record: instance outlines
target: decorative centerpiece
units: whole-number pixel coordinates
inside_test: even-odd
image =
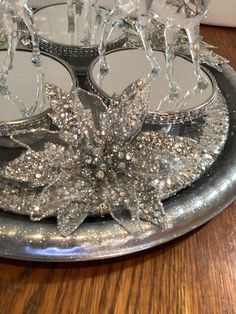
[[[213,217],[232,199],[236,188],[234,162],[236,158],[234,146],[235,140],[231,127],[236,123],[230,99],[225,99],[212,73],[199,63],[204,63],[219,70],[226,60],[210,51],[208,46],[199,39],[199,25],[208,8],[209,1],[152,1],[115,1],[115,7],[107,11],[94,1],[79,1],[47,7],[36,12],[37,26],[39,30],[41,46],[51,54],[62,55],[67,51],[81,68],[81,53],[90,54],[93,50],[101,54],[90,66],[87,79],[88,91],[74,85],[73,75],[69,69],[64,77],[56,67],[60,61],[55,61],[48,55],[40,57],[43,67],[40,83],[40,92],[44,98],[43,107],[38,106],[28,111],[20,127],[10,118],[3,119],[0,126],[1,140],[8,138],[17,148],[13,150],[2,149],[0,168],[1,213],[0,232],[0,254],[18,258],[40,260],[81,260],[102,258],[121,255],[144,249],[170,240],[195,228]],[[119,28],[119,49],[106,52],[112,32]],[[15,62],[11,75],[13,82],[18,83],[14,71],[22,73],[19,62]],[[38,123],[36,112],[45,123]],[[58,27],[62,27],[60,34],[62,41],[58,36]],[[55,17],[61,19],[61,23],[55,23]],[[25,55],[25,51],[18,51],[17,55]],[[179,36],[180,28],[186,32]],[[8,53],[12,45],[10,39]],[[229,96],[233,97],[233,90]],[[216,169],[223,169],[223,173]]]
[[[21,131],[15,134],[44,132],[52,135],[38,150],[34,149],[22,142],[22,146],[28,150],[19,157],[10,162],[1,169],[2,187],[5,192],[0,202],[1,207],[7,209],[10,202],[12,211],[28,214],[34,220],[40,220],[45,217],[57,215],[59,231],[65,236],[71,234],[83,221],[89,215],[109,213],[122,225],[129,231],[135,228],[140,232],[139,222],[140,218],[158,224],[166,219],[161,201],[181,189],[189,185],[204,173],[220,152],[227,136],[228,128],[227,110],[224,105],[222,97],[218,94],[217,101],[210,109],[201,129],[201,135],[198,140],[185,137],[172,136],[161,132],[140,132],[147,112],[147,104],[149,93],[149,87],[142,79],[132,84],[112,103],[108,109],[101,103],[102,112],[93,113],[93,109],[83,105],[84,94],[87,98],[95,97],[93,104],[101,101],[94,96],[86,95],[84,91],[78,90],[76,94],[69,95],[52,85],[47,85],[46,92],[49,98],[52,110],[49,114],[58,131],[52,131],[41,129]],[[124,222],[118,217],[123,210],[128,210],[131,219]],[[208,125],[207,118],[214,119],[214,125]],[[11,138],[13,141],[16,135],[12,133]],[[209,141],[213,141],[213,145],[208,145]],[[17,144],[21,142],[16,138]],[[30,167],[31,171],[27,172]]]

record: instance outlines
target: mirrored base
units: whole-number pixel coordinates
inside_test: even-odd
[[[151,92],[149,106],[149,112],[145,122],[154,123],[183,122],[201,116],[208,104],[213,103],[216,93],[216,84],[214,78],[206,69],[202,68],[202,73],[208,84],[205,89],[198,88],[197,79],[193,71],[193,66],[191,62],[185,58],[177,55],[174,62],[174,80],[179,85],[180,91],[179,97],[171,98],[169,86],[167,78],[166,67],[164,53],[159,51],[154,51],[155,57],[161,67],[161,71],[159,75],[152,77],[151,68],[143,49],[131,48],[126,48],[106,53],[107,62],[109,67],[108,73],[101,74],[100,70],[99,59],[95,60],[89,69],[88,80],[90,89],[102,97],[106,104],[109,104],[114,94],[119,95],[132,82],[142,77],[150,80],[151,84]]]
[[[99,24],[93,25],[92,29],[96,29],[92,35],[92,40],[90,45],[84,45],[84,35],[82,31],[84,28],[82,17],[77,14],[75,18],[75,28],[73,32],[68,32],[67,4],[63,3],[63,4],[50,5],[40,9],[35,12],[35,19],[40,39],[40,48],[44,51],[58,56],[66,61],[71,65],[78,75],[86,75],[87,69],[89,65],[98,55],[98,47],[100,43],[103,23],[106,16],[110,10],[99,6],[101,16],[101,20]],[[119,28],[115,26],[107,46],[107,51],[112,50],[123,46],[127,39],[126,34]],[[96,20],[95,12],[93,12],[92,21]]]
[[[6,89],[0,93],[0,146],[14,146],[14,144],[6,137],[13,131],[31,128],[44,127],[48,125],[48,119],[46,114],[50,108],[46,97],[44,99],[43,107],[37,107],[33,114],[31,114],[32,110],[35,106],[36,97],[40,82],[38,82],[38,72],[40,68],[33,65],[31,61],[32,52],[27,50],[17,50],[15,55],[13,68],[6,80]],[[41,70],[44,75],[44,83],[49,82],[69,92],[76,86],[76,78],[72,71],[65,63],[54,57],[43,53],[41,56],[42,66]],[[3,64],[6,56],[6,50],[0,50],[0,64]]]

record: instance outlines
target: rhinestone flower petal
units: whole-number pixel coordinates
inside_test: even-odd
[[[30,147],[17,158],[1,166],[0,189],[3,193],[0,202],[1,208],[30,216],[32,220],[40,220],[49,216],[56,216],[59,231],[63,237],[73,233],[88,216],[109,214],[129,232],[136,233],[141,232],[140,218],[155,224],[168,227],[167,216],[163,208],[162,201],[187,186],[200,177],[213,162],[221,150],[227,137],[228,127],[228,117],[226,105],[220,93],[217,101],[209,108],[209,112],[206,116],[202,130],[196,138],[190,138],[186,136],[173,136],[160,131],[142,132],[141,128],[147,112],[149,93],[149,87],[144,80],[140,79],[129,86],[119,97],[115,97],[111,106],[107,109],[98,97],[79,89],[72,94],[68,94],[53,85],[47,84],[46,90],[52,109],[49,114],[56,129],[54,138],[49,136],[43,140],[46,142],[37,149]],[[214,138],[213,144],[208,140]],[[99,105],[94,109],[92,104]]]

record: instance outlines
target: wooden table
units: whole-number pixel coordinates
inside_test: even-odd
[[[95,262],[64,264],[52,264],[21,262],[0,259],[0,314],[7,314],[33,314],[44,313],[113,314],[165,314],[180,313],[199,314],[236,313],[236,238],[235,234],[236,210],[236,203],[228,208],[211,222],[191,233],[166,245],[141,253],[126,257],[110,260]],[[219,47],[219,53],[229,59],[236,69],[236,29],[230,29],[204,26],[201,31],[206,41]]]

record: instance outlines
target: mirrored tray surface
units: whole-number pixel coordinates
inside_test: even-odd
[[[98,55],[98,47],[100,43],[103,21],[110,10],[100,6],[101,22],[95,27],[96,32],[92,33],[92,38],[91,45],[85,45],[83,41],[85,35],[81,31],[84,27],[82,18],[77,13],[75,17],[75,24],[73,32],[68,32],[67,5],[64,2],[59,4],[51,5],[36,10],[35,15],[35,21],[40,39],[40,46],[41,50],[60,57],[69,63],[77,73],[79,75],[86,75],[87,69],[89,65]],[[111,35],[107,44],[107,51],[121,47],[125,43],[127,39],[126,35],[121,28],[115,27]],[[91,20],[96,20],[94,11]]]
[[[82,19],[75,18],[75,32],[68,32],[67,10],[67,6],[64,2],[63,4],[59,4],[47,6],[36,11],[35,16],[35,21],[38,29],[39,34],[41,38],[47,41],[53,42],[65,46],[70,46],[85,47],[84,43],[81,41],[83,38],[83,33],[80,31],[83,30]],[[109,42],[113,42],[121,38],[124,34],[122,30],[116,27],[111,35]],[[102,28],[102,22],[98,28],[92,45],[97,46],[99,45],[101,36]],[[109,12],[109,10],[101,7],[101,14],[104,19]],[[95,20],[95,16],[92,16],[91,20]],[[95,14],[95,12],[92,13]]]
[[[0,95],[0,146],[9,147],[14,147],[18,145],[9,139],[8,135],[13,131],[30,128],[45,127],[49,127],[49,120],[46,114],[50,108],[45,95],[44,99],[45,103],[43,108],[38,107],[32,115],[26,116],[22,110],[22,108],[28,108],[29,110],[34,107],[39,84],[43,84],[47,82],[54,84],[68,92],[72,91],[78,82],[72,70],[68,67],[66,63],[45,53],[41,53],[42,68],[34,66],[31,61],[32,52],[28,50],[17,50],[14,59],[14,65],[12,70],[7,78],[7,94],[4,93]],[[0,61],[2,65],[7,54],[6,50],[0,50]],[[38,71],[42,71],[44,74],[44,83],[39,81]],[[25,141],[28,143],[32,142],[34,137],[30,137]]]
[[[165,121],[171,120],[174,114],[176,119],[184,117],[188,119],[203,113],[205,107],[214,99],[216,89],[215,78],[204,68],[202,68],[203,74],[208,82],[207,88],[203,90],[196,89],[197,82],[196,77],[193,72],[193,63],[181,56],[176,56],[174,63],[174,80],[179,83],[181,90],[180,97],[170,102],[168,98],[169,94],[169,87],[166,72],[165,57],[163,52],[158,51],[154,51],[154,55],[160,66],[161,70],[160,74],[151,81],[151,92],[149,104],[149,113],[147,119],[149,122],[153,120],[160,122],[161,117]],[[148,78],[151,74],[151,68],[143,49],[127,48],[106,53],[107,62],[109,67],[108,72],[104,75],[100,73],[100,67],[98,58],[94,61],[89,70],[88,79],[91,90],[101,96],[108,105],[114,94],[120,95],[124,88],[140,77]]]
[[[38,67],[34,66],[31,61],[32,53],[31,51],[21,50],[17,50],[14,59],[14,66],[7,79],[7,85],[11,93],[21,99],[22,103],[29,105],[34,103],[36,95],[37,85],[37,75]],[[74,86],[75,88],[76,80],[73,73],[63,61],[45,54],[41,54],[42,68],[45,78],[45,82],[49,82],[69,92]],[[22,115],[18,108],[14,107],[14,104],[9,102],[9,101],[6,97],[0,96],[0,100],[1,104],[0,109],[0,122],[13,121],[22,119]],[[6,56],[6,50],[0,50],[0,64],[3,64]],[[49,104],[46,104],[45,110],[49,108]],[[6,106],[8,110],[5,110]]]

